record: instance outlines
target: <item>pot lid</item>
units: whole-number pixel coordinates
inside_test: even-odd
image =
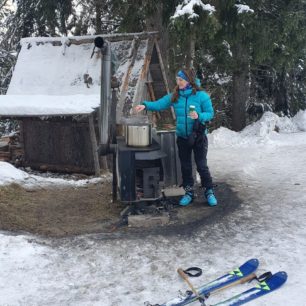
[[[136,116],[124,117],[121,119],[121,123],[125,125],[145,125],[150,124],[148,116],[142,115],[134,115]]]

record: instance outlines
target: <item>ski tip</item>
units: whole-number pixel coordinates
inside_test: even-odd
[[[257,267],[259,266],[259,260],[255,258],[248,260],[247,263]]]
[[[275,272],[274,276],[277,277],[283,281],[283,283],[286,282],[287,278],[288,278],[288,274],[284,271],[281,271],[276,273]]]
[[[274,274],[264,282],[260,284],[262,284],[267,285],[269,288],[269,290],[273,290],[277,289],[283,285],[287,280],[288,276],[286,272],[285,271],[281,271]]]

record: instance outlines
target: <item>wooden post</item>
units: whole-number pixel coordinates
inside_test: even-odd
[[[143,98],[144,91],[145,87],[145,82],[146,82],[148,78],[149,68],[150,66],[152,53],[154,45],[154,40],[151,38],[149,38],[146,43],[147,45],[146,49],[146,53],[144,57],[143,65],[138,79],[136,88],[135,93],[133,97],[133,105],[138,105],[141,101]]]
[[[96,176],[100,176],[100,168],[98,152],[97,140],[96,136],[94,122],[93,116],[92,112],[89,116],[89,123],[90,137],[92,146],[93,158],[94,162],[95,174]]]
[[[170,91],[168,83],[166,71],[164,66],[162,57],[160,49],[158,43],[157,39],[155,37],[154,41],[158,56],[159,60],[159,62],[163,78],[167,93],[169,94]],[[176,120],[176,116],[173,107],[171,107],[171,112],[173,121],[174,120]]]
[[[156,99],[153,88],[152,83],[153,82],[146,82],[148,89],[151,101],[156,101]],[[157,119],[161,119],[161,116],[159,112],[153,112],[153,119],[154,127],[156,127],[157,123]]]
[[[238,279],[238,280],[223,287],[216,289],[209,294],[214,294],[218,292],[228,288],[233,287],[238,284],[243,284],[252,280],[256,278],[256,274],[254,273],[253,273],[249,275],[240,279]]]
[[[177,271],[178,273],[188,285],[192,291],[196,296],[200,302],[204,302],[204,298],[200,296],[200,294],[198,292],[194,287],[189,280],[187,276],[181,268],[178,268]]]
[[[157,39],[155,37],[154,41],[156,49],[158,56],[160,66],[162,73],[163,78],[167,93],[168,93],[169,95],[170,91],[169,87],[166,73],[160,49],[158,43]]]

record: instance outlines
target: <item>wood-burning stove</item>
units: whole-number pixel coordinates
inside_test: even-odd
[[[128,146],[125,138],[120,136],[116,137],[115,126],[116,118],[116,99],[115,90],[111,91],[111,55],[110,42],[106,41],[97,40],[96,47],[100,48],[102,57],[101,74],[102,78],[101,83],[101,93],[100,116],[99,125],[100,129],[99,154],[102,155],[113,154],[113,199],[128,204],[155,201],[161,198],[160,182],[163,180],[163,175],[162,158],[166,156],[162,151],[159,144],[153,139],[148,142],[149,146],[136,147]],[[149,141],[151,138],[151,130],[150,128]],[[129,205],[133,207],[138,205]],[[113,124],[109,124],[111,120]]]
[[[117,137],[116,167],[119,195],[121,202],[130,203],[144,201],[153,201],[161,197],[160,183],[163,179],[163,171],[161,159],[166,156],[161,150],[159,144],[154,140],[152,141],[152,145],[145,147],[132,147],[127,145],[123,137]]]

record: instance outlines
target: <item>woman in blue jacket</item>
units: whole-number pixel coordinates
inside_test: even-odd
[[[136,106],[135,109],[138,113],[144,109],[152,111],[160,111],[173,106],[176,114],[176,126],[177,144],[181,166],[183,185],[185,191],[185,195],[180,200],[179,204],[185,206],[191,203],[194,198],[194,191],[193,187],[194,183],[192,172],[192,152],[193,150],[198,173],[200,175],[202,187],[205,188],[204,194],[209,205],[214,206],[218,204],[213,189],[213,184],[209,169],[207,165],[207,158],[208,142],[206,132],[205,123],[213,118],[214,112],[209,95],[199,87],[198,80],[195,78],[193,70],[180,70],[176,77],[176,81],[177,85],[174,89],[173,93],[169,94],[154,102],[150,101],[145,101],[140,105]],[[195,133],[194,125],[197,120],[198,131],[197,136],[194,141],[190,141]],[[190,112],[190,108],[195,110]]]

